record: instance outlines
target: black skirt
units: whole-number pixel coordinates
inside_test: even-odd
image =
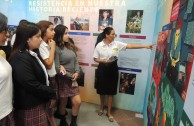
[[[117,93],[118,76],[118,71],[117,60],[114,61],[110,63],[99,63],[99,65],[96,72],[96,76],[95,80],[96,78],[95,87],[96,89],[98,94],[103,95],[116,95]]]

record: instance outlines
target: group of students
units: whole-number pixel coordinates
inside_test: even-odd
[[[76,82],[80,71],[77,59],[74,45],[69,43],[69,39],[68,28],[63,25],[59,25],[54,28],[53,23],[43,20],[35,24],[26,20],[19,24],[16,31],[16,36],[10,57],[9,57],[8,61],[1,56],[0,57],[0,120],[0,126],[57,126],[54,116],[60,119],[60,126],[69,126],[66,120],[67,111],[65,107],[67,103],[67,98],[70,97],[72,104],[72,117],[70,126],[77,126],[77,117],[81,103],[81,99],[79,93],[79,88]],[[4,14],[0,13],[0,45],[3,45],[9,36],[7,25],[8,20]],[[57,109],[55,112],[55,107],[57,104]],[[67,78],[67,73],[69,74]]]
[[[67,103],[67,98],[70,97],[72,104],[72,116],[70,126],[77,126],[77,118],[81,102],[78,85],[76,81],[79,75],[80,70],[76,55],[76,49],[74,45],[70,43],[70,40],[67,27],[61,24],[54,27],[52,23],[48,21],[42,20],[36,24],[28,21],[19,24],[16,31],[16,36],[10,58],[8,63],[0,54],[0,122],[0,126],[57,126],[54,116],[60,119],[60,126],[69,126],[66,120],[67,112],[65,107]],[[111,111],[112,106],[113,96],[117,94],[118,71],[117,60],[119,51],[127,49],[134,49],[143,48],[152,49],[152,44],[148,45],[128,44],[114,40],[115,38],[115,30],[111,27],[106,27],[102,33],[98,37],[93,56],[95,62],[99,62],[96,75],[96,86],[97,92],[100,96],[101,104],[97,115],[101,116],[104,112],[105,100],[105,96],[108,96],[108,108],[106,114],[110,122],[114,121]],[[0,12],[0,45],[4,45],[5,42],[9,34],[7,30],[7,17]],[[57,103],[57,109],[54,113],[54,108]],[[14,106],[14,113],[13,110],[13,104]]]

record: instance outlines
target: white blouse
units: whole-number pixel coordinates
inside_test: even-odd
[[[43,70],[45,74],[46,79],[46,83],[48,87],[49,85],[48,75],[46,69],[44,65],[38,57],[36,53],[30,50],[29,53],[36,58]]]
[[[40,54],[43,60],[48,59],[50,55],[50,47],[46,42],[42,41],[40,47],[39,48]],[[55,62],[53,60],[53,63],[51,69],[47,69],[47,70],[49,77],[54,77],[56,74],[55,66]]]
[[[96,47],[94,51],[93,58],[96,58],[103,59],[107,60],[113,56],[114,56],[118,57],[119,53],[119,51],[123,50],[127,50],[126,49],[127,44],[119,41],[114,41],[112,42],[108,45],[106,45],[103,41],[99,43]]]
[[[0,120],[7,116],[10,112],[12,112],[13,107],[12,103],[13,95],[13,90],[12,73],[12,69],[9,63],[0,55]]]

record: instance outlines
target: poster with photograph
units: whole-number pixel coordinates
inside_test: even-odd
[[[71,17],[70,22],[70,30],[78,30],[85,31],[89,31],[89,18],[87,17]]]
[[[136,80],[136,74],[128,73],[121,72],[120,76],[120,80],[119,93],[122,93],[134,95],[135,86]]]
[[[128,10],[127,13],[126,28],[126,33],[141,33],[142,26],[143,14],[143,10]]]
[[[9,39],[11,43],[10,42],[11,46],[13,46],[15,39],[15,35],[17,27],[16,25],[8,25]]]
[[[64,24],[64,17],[62,16],[49,16],[49,21],[53,23],[54,27],[55,27],[60,24]]]
[[[109,9],[108,10],[106,9],[100,9],[99,12],[99,18],[98,27],[98,31],[101,32],[107,27],[112,27],[113,23],[113,10]]]

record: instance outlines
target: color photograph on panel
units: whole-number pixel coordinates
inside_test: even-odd
[[[98,31],[101,32],[107,27],[112,27],[113,25],[113,10],[105,9],[100,9],[99,12],[99,16],[98,27]]]
[[[13,25],[12,25],[8,25],[8,31],[10,35],[9,36],[10,40],[15,33],[17,28],[17,26]]]
[[[15,35],[17,27],[16,25],[8,25],[8,31],[10,35],[9,36],[9,40],[11,41],[10,45],[11,43],[11,46],[13,46],[15,39],[16,36]]]
[[[120,77],[119,94],[120,93],[122,93],[134,95],[136,80],[136,74],[128,73],[121,72]]]
[[[54,27],[55,27],[60,24],[64,24],[64,17],[62,16],[49,16],[49,21],[53,23]]]
[[[126,27],[125,32],[128,33],[141,33],[142,24],[143,16],[143,10],[128,10],[127,13]]]
[[[85,31],[89,31],[89,18],[87,17],[80,17],[76,16],[78,17],[71,17],[70,22],[70,30],[78,30]]]

